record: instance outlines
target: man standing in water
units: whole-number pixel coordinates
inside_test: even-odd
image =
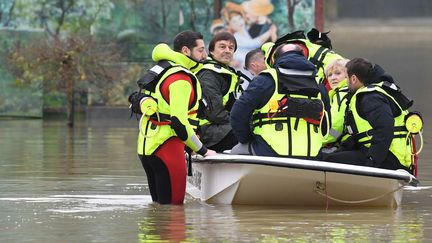
[[[192,71],[199,66],[199,62],[207,57],[202,34],[196,32],[185,31],[178,34],[174,40],[174,51],[167,44],[159,44],[153,49],[152,60],[159,63],[151,68],[148,74],[138,81],[140,88],[144,90],[144,94],[138,93],[138,97],[130,98],[133,107],[138,107],[143,115],[140,121],[140,131],[138,136],[137,151],[147,176],[149,188],[153,201],[162,204],[182,204],[185,196],[186,180],[186,165],[184,153],[185,145],[195,152],[203,156],[214,155],[215,151],[207,149],[194,132],[199,122],[197,112],[201,97],[201,89],[200,84]]]

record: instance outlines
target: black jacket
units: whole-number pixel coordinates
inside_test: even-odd
[[[367,92],[358,97],[356,104],[359,115],[370,123],[374,131],[371,145],[369,149],[363,149],[367,157],[372,158],[375,167],[379,167],[384,160],[397,159],[389,150],[393,138],[394,130],[394,117],[399,116],[401,112],[397,105],[386,96],[378,92]],[[386,81],[393,83],[394,82],[393,78],[384,71],[379,65],[375,64],[365,85]]]
[[[230,76],[225,74],[221,74],[211,70],[203,69],[196,75],[201,84],[203,96],[207,103],[206,118],[212,124],[202,126],[200,134],[203,142],[207,147],[212,146],[220,142],[232,129],[229,120],[229,111],[223,106],[223,100],[224,92],[228,90],[230,86]]]

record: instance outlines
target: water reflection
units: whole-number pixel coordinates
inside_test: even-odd
[[[185,209],[183,206],[173,205],[151,205],[147,210],[147,215],[143,220],[139,222],[139,241],[142,242],[169,241],[180,242],[186,240],[186,226]]]
[[[405,213],[401,210],[380,209],[358,210],[337,210],[329,211],[304,209],[300,210],[289,210],[282,208],[271,208],[240,206],[242,207],[220,206],[213,207],[208,205],[194,206],[187,205],[183,206],[151,205],[146,210],[146,215],[139,223],[139,242],[199,242],[203,241],[224,242],[348,242],[421,242],[425,240],[424,218],[412,212]]]
[[[229,206],[213,206],[204,204],[194,201],[190,201],[183,206],[173,205],[163,205],[151,204],[146,210],[146,215],[139,223],[139,236],[140,242],[194,242],[209,241],[220,242],[224,241],[229,242],[235,242],[239,240],[237,236],[240,233],[238,229],[238,221],[234,215],[233,207]],[[251,237],[249,241],[253,241]]]
[[[334,210],[326,212],[322,210],[291,210],[277,209],[264,212],[259,209],[239,210],[235,210],[241,214],[236,214],[240,220],[240,224],[244,220],[250,221],[254,214],[253,222],[249,222],[249,229],[256,227],[261,232],[260,236],[257,236],[259,241],[283,241],[306,242],[322,241],[333,242],[350,242],[391,241],[396,240],[396,232],[401,232],[402,237],[405,233],[414,232],[406,240],[422,239],[423,235],[421,231],[409,229],[404,229],[402,224],[398,221],[404,221],[400,214],[400,210],[377,209],[363,210]],[[422,229],[422,224],[418,221],[409,223],[417,228]]]

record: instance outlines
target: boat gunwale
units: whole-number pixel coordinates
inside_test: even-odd
[[[193,163],[224,164],[241,164],[264,165],[268,165],[278,167],[300,169],[347,174],[376,177],[380,178],[395,179],[402,181],[408,184],[416,185],[419,183],[416,177],[415,177],[404,170],[392,170],[370,167],[345,164],[320,161],[300,159],[294,158],[274,157],[239,155],[214,155],[216,156],[202,157],[197,156],[193,158]]]

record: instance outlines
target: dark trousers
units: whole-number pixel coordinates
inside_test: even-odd
[[[221,141],[216,144],[209,147],[207,148],[214,150],[219,153],[222,153],[223,151],[232,149],[238,142],[232,131],[230,131]]]
[[[368,166],[368,159],[365,153],[360,150],[346,150],[348,151],[343,151],[326,154],[323,154],[323,160],[329,162],[348,164],[362,166]],[[411,173],[413,172],[409,169],[401,165],[397,157],[390,152],[388,152],[387,158],[378,165],[375,161],[373,167],[377,167],[380,168],[393,170],[402,169],[406,170]]]

